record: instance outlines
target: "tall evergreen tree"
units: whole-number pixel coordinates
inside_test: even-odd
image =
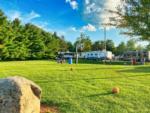
[[[34,59],[41,59],[43,56],[45,52],[45,47],[43,39],[40,37],[42,37],[41,34],[41,29],[34,25],[30,24],[26,24],[25,27],[27,34],[29,44],[28,42],[28,48],[30,53],[29,58]]]

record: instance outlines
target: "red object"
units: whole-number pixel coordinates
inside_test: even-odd
[[[131,59],[131,64],[134,65],[136,65],[136,59],[134,58]]]
[[[136,65],[136,59],[134,57],[133,61],[133,65]]]

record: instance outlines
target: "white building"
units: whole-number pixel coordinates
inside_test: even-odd
[[[79,58],[92,59],[105,59],[106,58],[111,60],[113,57],[113,56],[112,52],[108,51],[91,51],[87,52],[82,52],[79,54]]]

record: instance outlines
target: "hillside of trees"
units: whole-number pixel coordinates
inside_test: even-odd
[[[14,21],[9,21],[2,11],[0,9],[0,59],[3,60],[22,60],[51,59],[56,57],[58,51],[68,51],[75,52],[75,48],[77,43],[83,43],[84,47],[80,50],[79,51],[103,50],[104,49],[105,41],[100,41],[92,42],[88,36],[84,34],[82,34],[79,36],[74,44],[65,40],[64,36],[58,36],[56,32],[52,33],[46,31],[30,23],[25,24],[25,25],[21,23],[22,22],[18,19],[12,20]],[[116,48],[114,43],[111,39],[106,41],[107,50],[111,51],[117,55],[122,54],[123,52],[127,50],[145,49],[147,48],[143,48],[139,46],[137,47],[135,46],[136,42],[133,41],[135,40],[129,40],[126,45],[124,42],[120,43]],[[147,49],[150,49],[150,44],[149,46],[148,44]]]

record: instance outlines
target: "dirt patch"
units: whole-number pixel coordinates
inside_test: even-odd
[[[58,110],[58,108],[54,106],[50,106],[42,104],[41,107],[41,112],[39,113],[59,113]]]

